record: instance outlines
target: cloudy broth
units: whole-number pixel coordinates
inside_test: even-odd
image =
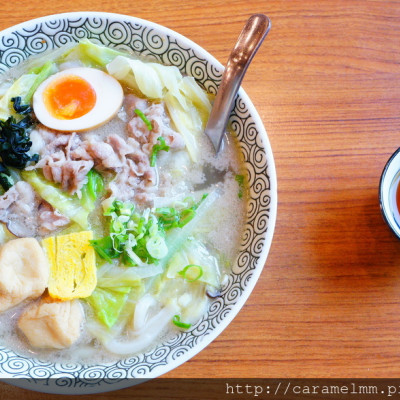
[[[214,200],[191,232],[189,240],[198,241],[218,262],[220,281],[220,287],[211,289],[211,296],[204,296],[204,302],[198,317],[191,325],[195,325],[212,301],[212,296],[217,296],[219,290],[223,290],[224,284],[237,255],[246,214],[247,191],[238,184],[238,176],[245,177],[244,167],[239,150],[233,135],[227,137],[223,151],[217,157],[211,144],[204,134],[196,138],[199,148],[199,158],[196,163],[190,159],[185,148],[176,151],[160,152],[157,159],[155,179],[154,207],[171,206],[173,198],[178,203],[189,197],[193,197],[197,202],[205,194],[216,193]],[[126,357],[125,354],[116,354],[106,348],[96,336],[88,323],[94,319],[93,311],[84,299],[79,299],[85,314],[85,321],[82,325],[80,339],[70,347],[62,350],[36,349],[31,346],[17,327],[17,322],[21,313],[31,302],[26,301],[0,314],[0,329],[1,345],[11,349],[22,355],[53,362],[76,362],[90,364],[112,361]],[[106,141],[110,135],[117,135],[127,141],[131,135],[127,129],[128,111],[123,106],[116,116],[104,125],[76,134],[80,140]],[[163,292],[167,286],[168,294],[173,293],[173,279],[165,283],[163,276],[168,268],[169,263],[159,276],[144,279],[145,292],[130,305],[134,311],[136,302],[147,293],[157,298],[154,310],[150,308],[148,320],[165,306]],[[89,225],[96,238],[102,236],[107,229],[108,218],[103,215],[102,201],[110,195],[107,191],[101,198],[97,199],[95,208],[89,216]],[[171,322],[167,324],[152,342],[139,351],[141,352],[151,349],[164,340],[179,333],[180,329]],[[123,342],[131,339],[130,326],[135,315],[132,311],[124,324],[129,328],[122,328],[118,339]],[[76,227],[68,226],[48,235],[51,236],[76,231]],[[103,177],[106,186],[113,178],[113,173],[105,172]],[[121,268],[136,268],[135,266],[127,267],[119,260],[115,260],[113,266]],[[136,204],[137,210],[143,212],[151,206],[144,204]],[[188,296],[179,289],[179,300],[183,304]],[[13,239],[12,235],[8,234],[5,227],[4,242]],[[125,95],[132,93],[131,88],[124,87]],[[39,243],[45,236],[36,236]],[[193,284],[189,282],[186,286],[191,290]],[[101,269],[104,259],[97,267]]]

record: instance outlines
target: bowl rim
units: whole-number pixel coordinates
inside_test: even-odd
[[[238,95],[246,105],[249,114],[253,120],[262,143],[261,147],[265,153],[268,167],[270,186],[269,190],[270,198],[268,224],[263,240],[262,250],[259,254],[256,266],[252,271],[251,278],[246,282],[246,286],[229,313],[215,328],[198,343],[177,359],[160,367],[146,375],[146,378],[151,379],[164,374],[178,367],[200,352],[221,334],[237,315],[251,294],[265,266],[270,249],[277,219],[278,197],[276,168],[271,146],[268,136],[261,118],[252,102],[241,86]],[[175,39],[193,49],[199,55],[203,57],[221,73],[224,67],[219,61],[206,50],[187,37],[167,27],[138,17],[116,13],[112,13],[100,11],[74,11],[62,13],[51,14],[22,22],[0,31],[0,38],[6,35],[22,29],[26,29],[33,25],[40,24],[53,20],[80,18],[91,18],[96,17],[104,19],[137,23],[156,30]],[[108,388],[103,385],[100,390],[84,390],[85,394],[111,391],[130,386],[132,383],[124,385],[112,385]],[[110,366],[116,363],[111,361]],[[36,388],[28,386],[31,390]],[[43,388],[38,389],[43,393]],[[56,393],[52,391],[48,393]]]
[[[390,211],[385,206],[383,186],[385,181],[388,176],[388,170],[393,161],[400,155],[400,146],[389,158],[386,163],[380,177],[378,195],[379,203],[382,216],[384,220],[390,229],[393,234],[400,240],[400,230],[395,228],[392,223],[388,217]]]

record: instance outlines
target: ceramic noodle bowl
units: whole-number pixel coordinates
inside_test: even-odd
[[[222,332],[244,305],[265,265],[273,234],[277,209],[277,184],[273,157],[268,138],[261,120],[249,98],[241,88],[229,121],[238,139],[249,183],[249,195],[246,218],[238,254],[228,278],[222,287],[221,296],[213,299],[207,313],[187,331],[180,332],[173,337],[156,345],[147,352],[124,358],[119,361],[93,365],[84,365],[72,363],[53,363],[19,355],[14,350],[0,346],[0,378],[5,379],[19,378],[10,381],[14,384],[34,390],[53,393],[82,394],[115,390],[138,383],[135,379],[148,379],[160,376],[188,360],[205,347]],[[202,88],[215,94],[222,75],[223,66],[203,49],[184,37],[164,27],[133,17],[114,14],[80,12],[49,16],[26,22],[0,32],[0,73],[4,73],[30,57],[88,38],[95,43],[124,50],[157,62],[178,67],[182,74],[193,76]]]

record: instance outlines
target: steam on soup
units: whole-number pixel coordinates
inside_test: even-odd
[[[149,62],[85,40],[70,48],[59,50],[28,62],[4,76],[0,97],[0,183],[3,189],[0,199],[0,300],[2,343],[22,353],[36,354],[47,359],[92,362],[102,359],[118,358],[146,350],[163,338],[191,328],[204,315],[212,298],[218,296],[232,264],[239,241],[245,210],[245,184],[237,150],[233,143],[227,143],[223,153],[217,158],[203,132],[213,99],[200,88],[192,77],[182,75],[176,67]]]

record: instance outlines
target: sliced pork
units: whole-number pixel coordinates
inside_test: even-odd
[[[31,237],[35,235],[38,229],[37,212],[40,202],[39,198],[29,183],[23,181],[19,181],[4,194],[5,195],[0,196],[0,221],[6,224],[11,233],[18,237]]]
[[[110,195],[117,198],[122,201],[126,201],[133,200],[141,204],[146,203],[150,203],[152,199],[151,193],[156,189],[156,169],[150,166],[149,155],[144,152],[141,146],[135,139],[131,138],[126,139],[116,134],[112,134],[107,139],[107,143],[90,141],[86,145],[87,152],[94,158],[95,168],[102,170],[109,170],[116,173],[115,177],[109,184]]]
[[[31,185],[24,181],[19,181],[4,194],[0,198],[0,221],[6,224],[11,233],[18,237],[30,237],[38,235],[43,236],[63,226],[67,225],[70,221],[67,217],[62,216],[59,212],[53,209],[52,206],[40,198],[33,189]]]
[[[38,206],[38,234],[41,236],[45,236],[50,233],[60,228],[69,224],[70,223],[70,219],[61,214],[59,211],[53,209],[53,207],[48,203],[44,201]]]
[[[69,134],[55,134],[54,132],[41,128],[39,132],[44,140],[45,144],[40,153],[41,158],[38,163],[27,168],[27,170],[37,169],[41,168],[46,179],[61,184],[62,189],[72,194],[78,193],[87,180],[86,175],[95,164],[86,151],[79,136],[75,133]]]
[[[126,95],[125,105],[128,115],[131,119],[128,123],[128,133],[140,143],[144,146],[144,151],[150,153],[153,145],[157,143],[159,136],[164,137],[167,145],[174,149],[182,149],[185,147],[185,143],[181,135],[170,127],[169,119],[165,111],[164,104],[162,103],[156,103],[149,105],[147,101],[136,97],[133,95]],[[141,110],[152,125],[152,129],[150,131],[144,121],[134,112],[135,108]]]
[[[116,171],[123,166],[123,162],[119,159],[118,155],[114,150],[110,144],[101,141],[97,141],[92,138],[91,140],[85,141],[85,149],[94,161],[95,168],[100,171],[109,169],[110,170]]]

